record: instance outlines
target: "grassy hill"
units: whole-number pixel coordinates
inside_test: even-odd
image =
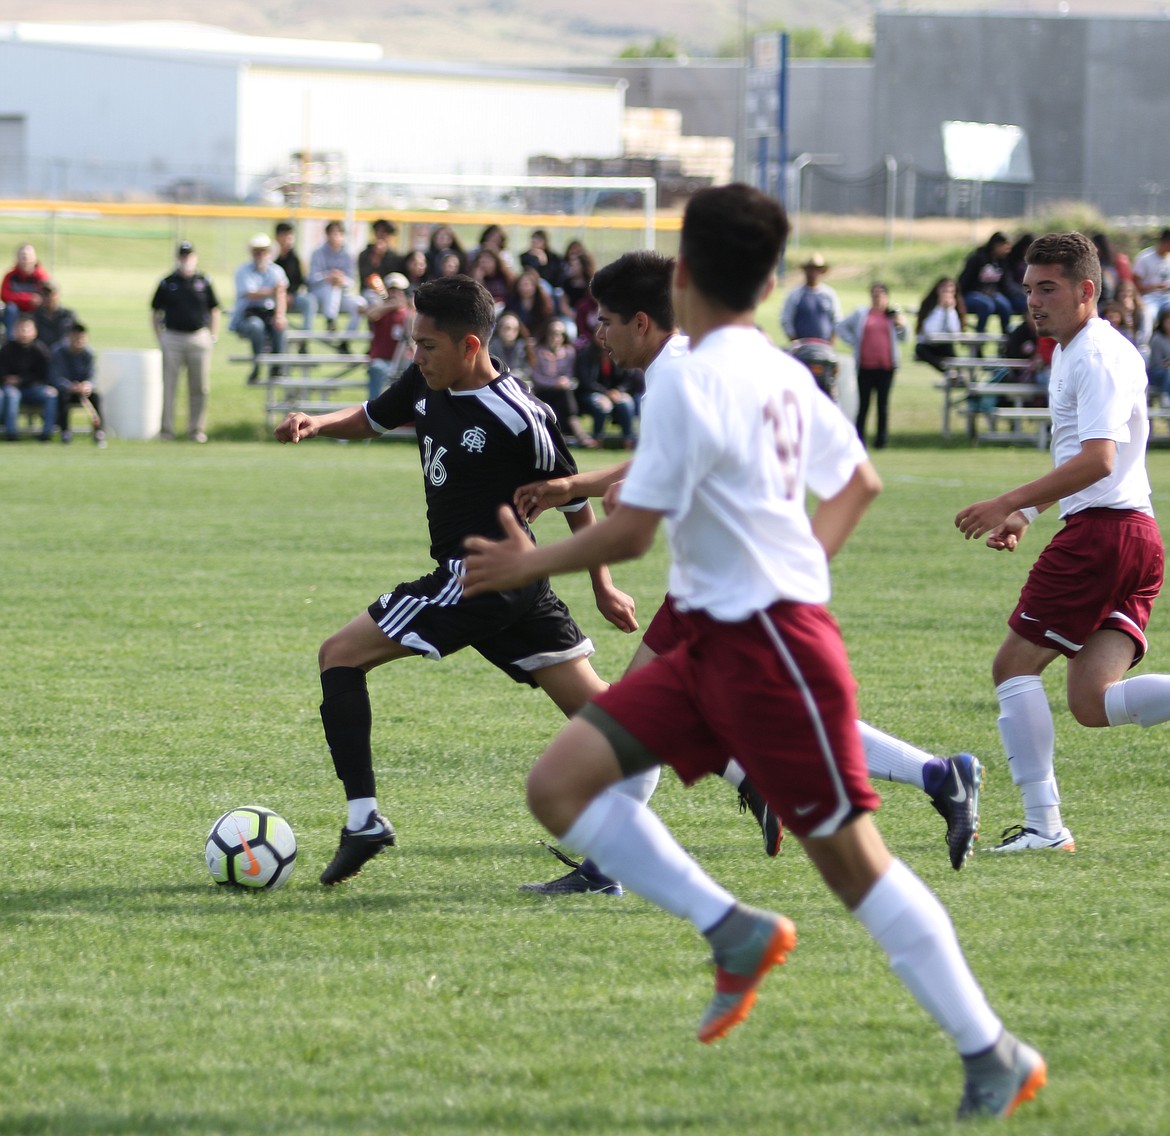
[[[0,0],[0,20],[76,21],[81,20],[195,20],[249,34],[375,42],[392,57],[529,64],[612,57],[630,44],[646,44],[659,36],[672,36],[692,55],[711,54],[721,44],[738,37],[744,17],[750,27],[782,21],[789,27],[815,26],[827,31],[844,28],[860,38],[872,37],[873,0],[822,0],[814,6],[798,0],[711,0],[703,4],[679,4],[669,0],[645,0],[632,8],[622,0],[454,0],[439,4],[414,0],[375,4],[365,0],[334,0],[328,5],[300,0],[205,0],[196,9],[180,0],[49,0],[41,0],[33,9]],[[1053,14],[1057,3],[1038,5],[1032,0],[935,0],[915,7],[938,11],[992,10]],[[1113,14],[1161,15],[1163,0],[1112,0],[1108,7]],[[1101,0],[1069,0],[1067,7],[1073,14],[1101,14]]]

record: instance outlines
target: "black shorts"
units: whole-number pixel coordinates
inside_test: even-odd
[[[555,595],[546,579],[521,589],[464,599],[459,579],[462,569],[461,560],[450,560],[425,577],[399,585],[369,606],[368,612],[388,638],[421,655],[437,660],[469,646],[516,681],[537,687],[532,673],[559,663],[593,655],[594,645],[580,630],[563,602]]]

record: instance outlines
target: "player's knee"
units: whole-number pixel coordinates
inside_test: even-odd
[[[563,787],[546,762],[538,762],[529,773],[526,788],[527,803],[532,815],[554,835],[560,836],[570,825],[573,818],[570,814],[565,820],[566,811],[571,814],[571,810],[564,810]]]
[[[1080,725],[1088,727],[1105,727],[1110,725],[1105,708],[1103,694],[1086,695],[1081,693],[1070,692],[1068,698],[1068,706],[1074,718]]]
[[[318,659],[319,669],[323,672],[332,667],[350,665],[345,659],[343,649],[343,641],[339,633],[330,636],[321,645],[318,652]]]

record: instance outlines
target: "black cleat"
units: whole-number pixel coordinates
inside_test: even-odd
[[[770,858],[778,855],[783,838],[783,831],[780,817],[776,814],[752,784],[746,777],[739,787],[739,809],[741,813],[750,810],[760,827],[763,835],[765,851]]]
[[[624,894],[620,883],[597,871],[591,871],[550,845],[541,841],[548,850],[572,870],[565,875],[547,882],[522,884],[519,890],[544,895],[559,895],[579,893],[598,894],[620,897]]]
[[[364,829],[352,833],[346,826],[342,828],[338,850],[320,877],[320,884],[331,886],[357,875],[366,862],[387,848],[396,844],[396,833],[390,822],[378,812],[371,810]]]
[[[941,789],[931,799],[932,805],[947,822],[946,838],[952,866],[956,871],[960,870],[971,853],[979,831],[979,797],[983,782],[984,772],[981,764],[973,755],[964,753],[946,759],[951,770]]]

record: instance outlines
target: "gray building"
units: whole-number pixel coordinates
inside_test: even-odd
[[[627,106],[667,105],[682,111],[684,133],[726,135],[737,139],[737,172],[756,184],[797,198],[806,211],[881,213],[893,206],[900,215],[1019,213],[1063,200],[1085,201],[1110,216],[1170,213],[1170,162],[1158,142],[1160,123],[1170,120],[1170,86],[1165,79],[1170,50],[1170,19],[1029,14],[877,11],[873,61],[795,60],[789,61],[787,136],[778,137],[774,107],[768,130],[759,128],[759,92],[768,88],[775,55],[757,45],[746,67],[737,61],[624,61],[580,69],[584,72],[625,79]],[[1026,182],[957,182],[948,175],[942,128],[947,121],[1011,125],[1025,132],[1033,176]],[[783,181],[777,163],[782,146],[790,167]]]
[[[1161,213],[1170,201],[1170,160],[1162,149],[1160,125],[1170,119],[1170,87],[1165,78],[1170,49],[1170,20],[1141,18],[880,12],[875,19],[874,152],[894,154],[905,165],[936,174],[945,169],[940,123],[949,120],[1017,125],[1027,134],[1034,174],[1029,200],[1035,205],[1070,199],[1087,201],[1109,215]]]

